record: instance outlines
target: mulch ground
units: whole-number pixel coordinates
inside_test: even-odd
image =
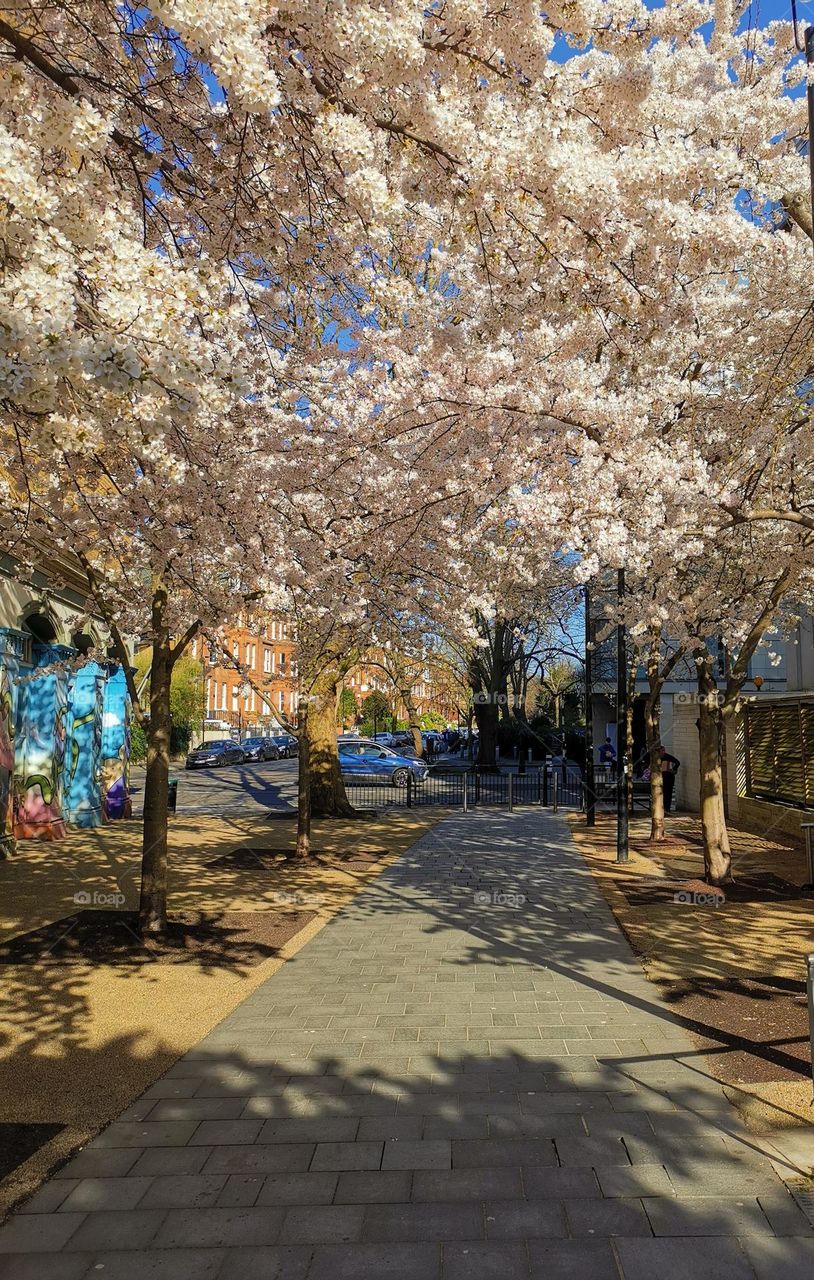
[[[645,970],[697,1046],[705,1052],[709,1071],[725,1084],[795,1086],[802,1095],[810,1092],[811,1062],[804,956],[814,949],[814,914],[811,894],[801,888],[806,872],[801,847],[790,840],[731,829],[735,883],[718,890],[701,879],[701,843],[696,820],[682,816],[673,819],[670,841],[655,846],[648,841],[649,821],[638,818],[631,823],[630,862],[621,866],[615,862],[615,825],[605,814],[591,831],[574,819],[571,829],[633,950],[642,958]]]
[[[17,936],[0,946],[0,964],[27,965],[59,962],[150,963],[175,964],[194,960],[207,965],[234,964],[251,967],[277,955],[282,947],[315,917],[315,912],[225,912],[211,918],[198,913],[179,913],[170,918],[166,935],[144,937],[139,933],[137,912],[89,910],[78,912],[39,929]]]

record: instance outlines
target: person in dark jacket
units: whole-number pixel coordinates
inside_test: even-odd
[[[661,766],[664,806],[665,813],[670,813],[672,809],[673,797],[676,775],[681,762],[675,757],[667,753],[663,746],[659,750]]]

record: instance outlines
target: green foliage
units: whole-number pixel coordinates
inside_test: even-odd
[[[439,730],[446,727],[446,720],[440,714],[430,711],[421,714],[420,721],[420,727],[425,730]]]
[[[386,730],[385,720],[392,719],[392,709],[385,695],[380,690],[374,690],[363,699],[361,710],[366,723],[376,720],[381,731]]]
[[[343,688],[339,696],[337,704],[337,722],[341,725],[351,725],[355,723],[359,713],[359,705],[353,690],[349,688]]]
[[[131,727],[130,742],[130,758],[133,763],[142,763],[146,761],[147,751],[147,740],[145,732],[141,725],[135,724]]]
[[[203,667],[198,660],[189,656],[182,656],[174,665],[170,689],[170,707],[171,723],[170,752],[172,756],[184,754],[188,751],[193,733],[200,728],[205,715],[205,687]],[[146,759],[146,736],[140,726],[134,725],[131,734],[131,759],[138,763]],[[136,656],[136,684],[140,685],[149,671],[152,654],[148,649]]]

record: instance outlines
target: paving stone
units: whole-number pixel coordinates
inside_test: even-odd
[[[554,1199],[599,1198],[602,1193],[593,1170],[586,1168],[549,1168],[536,1167],[522,1169],[522,1180],[525,1196],[529,1199]]]
[[[86,1217],[83,1213],[44,1213],[11,1217],[0,1229],[0,1254],[56,1251],[62,1249]]]
[[[284,1243],[296,1244],[301,1243],[319,1244],[344,1243],[359,1240],[366,1208],[362,1205],[343,1204],[337,1205],[298,1207],[291,1208],[286,1212],[280,1239]]]
[[[44,1184],[33,1196],[16,1209],[16,1213],[20,1214],[39,1213],[51,1213],[57,1211],[74,1188],[79,1185],[80,1180],[64,1178],[53,1180]]]
[[[507,1240],[548,1237],[557,1238],[567,1235],[565,1218],[562,1205],[558,1201],[541,1199],[533,1201],[517,1200],[496,1200],[488,1202],[485,1207],[487,1238]],[[584,1202],[592,1206],[599,1202]]]
[[[215,1204],[226,1181],[226,1175],[186,1175],[169,1174],[151,1179],[138,1180],[148,1183],[139,1202],[139,1208],[185,1208],[204,1207]],[[126,1181],[137,1181],[135,1178]]]
[[[526,1280],[530,1274],[527,1247],[522,1243],[485,1243],[475,1241],[445,1244],[443,1251],[443,1280]]]
[[[0,1254],[0,1280],[81,1280],[86,1274],[93,1260],[93,1254],[19,1253]]]
[[[610,1166],[594,1170],[604,1197],[675,1196],[675,1189],[666,1171],[661,1165]]]
[[[814,1240],[788,1237],[780,1238],[753,1235],[743,1238],[742,1246],[758,1280],[810,1280],[814,1272]]]
[[[261,1146],[226,1146],[212,1149],[201,1170],[208,1175],[219,1173],[269,1173],[306,1171],[311,1163],[315,1148],[313,1144],[282,1144]]]
[[[151,1178],[131,1176],[118,1178],[90,1178],[82,1179],[67,1197],[60,1207],[61,1212],[79,1212],[123,1210],[135,1208],[150,1185]]]
[[[229,1146],[242,1143],[251,1144],[259,1140],[264,1140],[260,1136],[263,1125],[260,1120],[234,1120],[205,1120],[198,1124],[193,1134],[188,1140],[190,1146]]]
[[[62,1247],[71,1250],[99,1251],[142,1250],[150,1246],[165,1216],[165,1211],[161,1209],[134,1209],[123,1211],[111,1211],[86,1214],[79,1228]]]
[[[272,1246],[266,1247],[230,1249],[226,1254],[222,1269],[218,1274],[218,1280],[305,1280],[312,1255],[311,1247]],[[188,1279],[193,1280],[191,1272]]]
[[[335,1204],[398,1203],[409,1202],[413,1177],[409,1170],[368,1171],[347,1172],[340,1174],[334,1197]],[[310,1177],[324,1177],[336,1175],[319,1175],[311,1174]]]
[[[224,1180],[215,1202],[220,1207],[253,1207],[257,1200],[265,1180],[264,1174],[231,1174],[227,1176],[219,1175]]]
[[[97,1253],[89,1277],[103,1276],[107,1280],[178,1280],[178,1277],[193,1277],[197,1280],[215,1280],[224,1258],[223,1250],[193,1249],[135,1251],[120,1252],[114,1251]]]
[[[139,1150],[129,1149],[99,1149],[94,1147],[81,1150],[65,1165],[51,1176],[55,1179],[71,1178],[77,1180],[87,1177],[123,1176],[133,1169],[141,1154]]]
[[[359,1244],[351,1246],[322,1246],[315,1249],[308,1280],[441,1280],[441,1247],[435,1243]]]
[[[193,1175],[200,1172],[210,1155],[212,1148],[194,1147],[184,1148],[157,1148],[146,1151],[139,1155],[128,1173],[133,1176]]]
[[[563,1166],[583,1166],[595,1168],[613,1165],[629,1166],[631,1162],[625,1145],[620,1141],[573,1137],[556,1139],[556,1150],[559,1161]]]
[[[557,1158],[553,1142],[548,1140],[529,1140],[491,1139],[486,1141],[453,1140],[452,1145],[452,1163],[454,1168],[468,1168],[498,1166],[552,1166],[557,1164]]]
[[[97,1150],[112,1148],[138,1148],[184,1146],[189,1140],[198,1126],[196,1121],[166,1121],[157,1123],[145,1122],[114,1122],[93,1140],[90,1148]]]
[[[565,1207],[570,1235],[577,1237],[589,1235],[606,1238],[620,1236],[632,1237],[652,1235],[650,1222],[640,1200],[616,1198],[607,1200],[579,1199],[567,1201]]]
[[[381,1168],[384,1142],[369,1142],[327,1142],[318,1144],[310,1166],[313,1171],[345,1171]]]
[[[611,1245],[606,1241],[561,1240],[530,1241],[529,1250],[532,1277],[536,1280],[619,1280],[619,1272]]]
[[[284,1209],[270,1207],[230,1208],[189,1209],[169,1210],[153,1243],[155,1248],[181,1248],[196,1245],[214,1248],[273,1244],[277,1242],[284,1217]]]
[[[411,1169],[415,1170],[438,1169],[449,1169],[451,1165],[451,1143],[447,1140],[421,1141],[409,1141],[393,1140],[385,1142],[383,1156],[381,1165],[382,1169]]]
[[[474,1239],[483,1239],[483,1218],[480,1206],[474,1205],[449,1203],[425,1204],[404,1205],[373,1205],[366,1208],[362,1237],[369,1242]]]
[[[739,1236],[771,1233],[772,1229],[757,1200],[724,1196],[713,1199],[706,1198],[679,1199],[645,1198],[643,1202],[656,1236]]]
[[[624,1280],[683,1280],[748,1280],[754,1280],[754,1272],[736,1239],[707,1237],[703,1239],[663,1238],[619,1239],[614,1243],[620,1260]],[[784,1270],[772,1276],[772,1280],[787,1280],[787,1274]]]
[[[415,1202],[436,1203],[467,1201],[484,1201],[488,1199],[520,1199],[523,1195],[522,1182],[519,1169],[500,1168],[494,1169],[469,1169],[418,1171],[413,1175],[412,1198]]]

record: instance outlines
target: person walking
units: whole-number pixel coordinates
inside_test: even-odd
[[[659,751],[662,780],[664,808],[665,814],[670,813],[672,808],[676,775],[681,762],[675,757],[666,752],[664,748],[660,746]]]

